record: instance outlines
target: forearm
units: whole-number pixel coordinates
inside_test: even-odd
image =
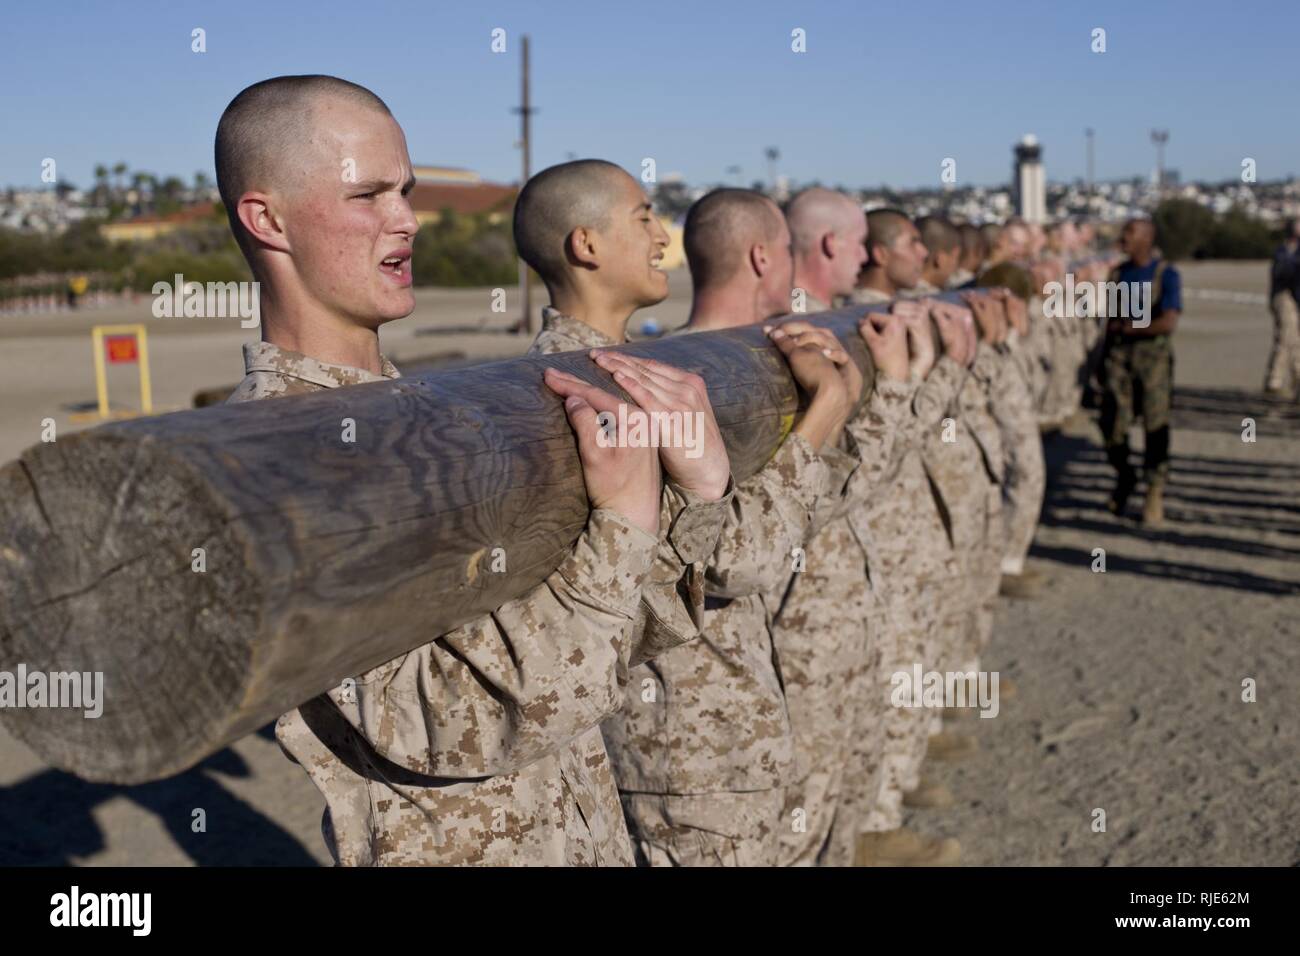
[[[814,396],[808,407],[793,429],[792,433],[799,436],[814,450],[822,448],[836,437],[844,409],[840,401],[835,397],[822,393]]]
[[[819,494],[827,485],[827,466],[810,444],[799,434],[790,434],[772,459],[758,472],[737,487],[727,518],[706,572],[706,590],[711,596],[734,598],[773,590],[791,571],[792,551],[806,540]]]

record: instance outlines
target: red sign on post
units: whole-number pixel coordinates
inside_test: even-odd
[[[138,346],[136,337],[132,335],[105,336],[105,345],[107,358],[110,363],[134,363],[138,361]]]

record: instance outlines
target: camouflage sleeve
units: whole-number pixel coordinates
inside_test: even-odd
[[[850,484],[861,463],[857,453],[856,443],[847,431],[841,440],[842,447],[827,446],[822,449],[819,456],[824,464],[824,478],[821,493],[816,500],[806,540],[810,540],[830,523],[846,514],[852,503],[849,497]]]
[[[636,665],[698,636],[703,618],[706,563],[715,548],[735,491],[734,482],[729,480],[726,492],[718,501],[705,502],[670,482],[666,482],[661,500],[660,541],[655,561],[645,582],[637,624],[631,663]]]
[[[594,510],[585,531],[561,566],[531,592],[402,656],[328,692],[335,705],[377,752],[398,766],[428,777],[472,778],[513,772],[589,729],[622,704],[637,609],[643,585],[655,558],[656,540],[613,511]]]
[[[1016,373],[1031,391],[1035,373],[1034,368],[1035,364],[1027,338],[1014,334],[1008,338],[1007,342],[997,348],[999,358],[1011,362]]]
[[[706,567],[705,592],[716,597],[733,598],[775,590],[791,572],[791,551],[805,541],[815,504],[826,485],[827,467],[804,437],[791,433],[764,467],[736,488],[715,549]]]
[[[904,419],[909,415],[916,388],[914,383],[878,379],[871,395],[846,426],[841,448],[824,448],[820,454],[827,467],[825,490],[817,500],[808,536],[816,535],[828,524],[864,503],[892,470],[895,456],[895,447]]]
[[[850,440],[850,450],[858,460],[859,466],[850,479],[847,494],[853,508],[865,502],[892,471],[897,460],[906,449],[918,388],[915,383],[879,380],[869,401],[849,423],[846,430]]]
[[[987,387],[991,383],[995,381],[1003,364],[1002,357],[992,346],[985,342],[981,342],[977,345],[976,356],[971,368],[971,373],[978,382]]]
[[[1031,389],[1014,355],[1003,352],[995,352],[996,360],[995,371],[987,383],[990,412],[1001,429],[1013,431],[1035,427],[1037,416],[1034,399]]]
[[[936,427],[951,410],[968,370],[945,355],[940,358],[917,389],[912,408],[914,426],[918,437]]]

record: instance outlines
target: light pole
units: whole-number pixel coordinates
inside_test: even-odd
[[[521,115],[521,140],[522,168],[521,191],[531,175],[531,115],[537,111],[531,106],[530,93],[530,61],[529,36],[523,35],[522,41],[521,105],[513,110]],[[518,271],[522,314],[517,327],[518,331],[532,335],[541,329],[534,330],[530,298],[529,271],[527,264],[520,258],[518,262]]]

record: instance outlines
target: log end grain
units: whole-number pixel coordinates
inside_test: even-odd
[[[158,442],[126,439],[107,428],[36,446],[0,470],[0,670],[17,677],[20,667],[28,672],[29,688],[16,688],[28,703],[34,672],[80,675],[81,706],[73,706],[70,678],[50,680],[45,706],[4,706],[0,713],[8,729],[53,765],[91,781],[134,783],[179,772],[208,753],[240,702],[252,662],[245,636],[255,628],[257,582],[246,579],[239,531],[205,494],[205,478],[166,454]],[[52,691],[57,682],[65,693],[55,701]]]

